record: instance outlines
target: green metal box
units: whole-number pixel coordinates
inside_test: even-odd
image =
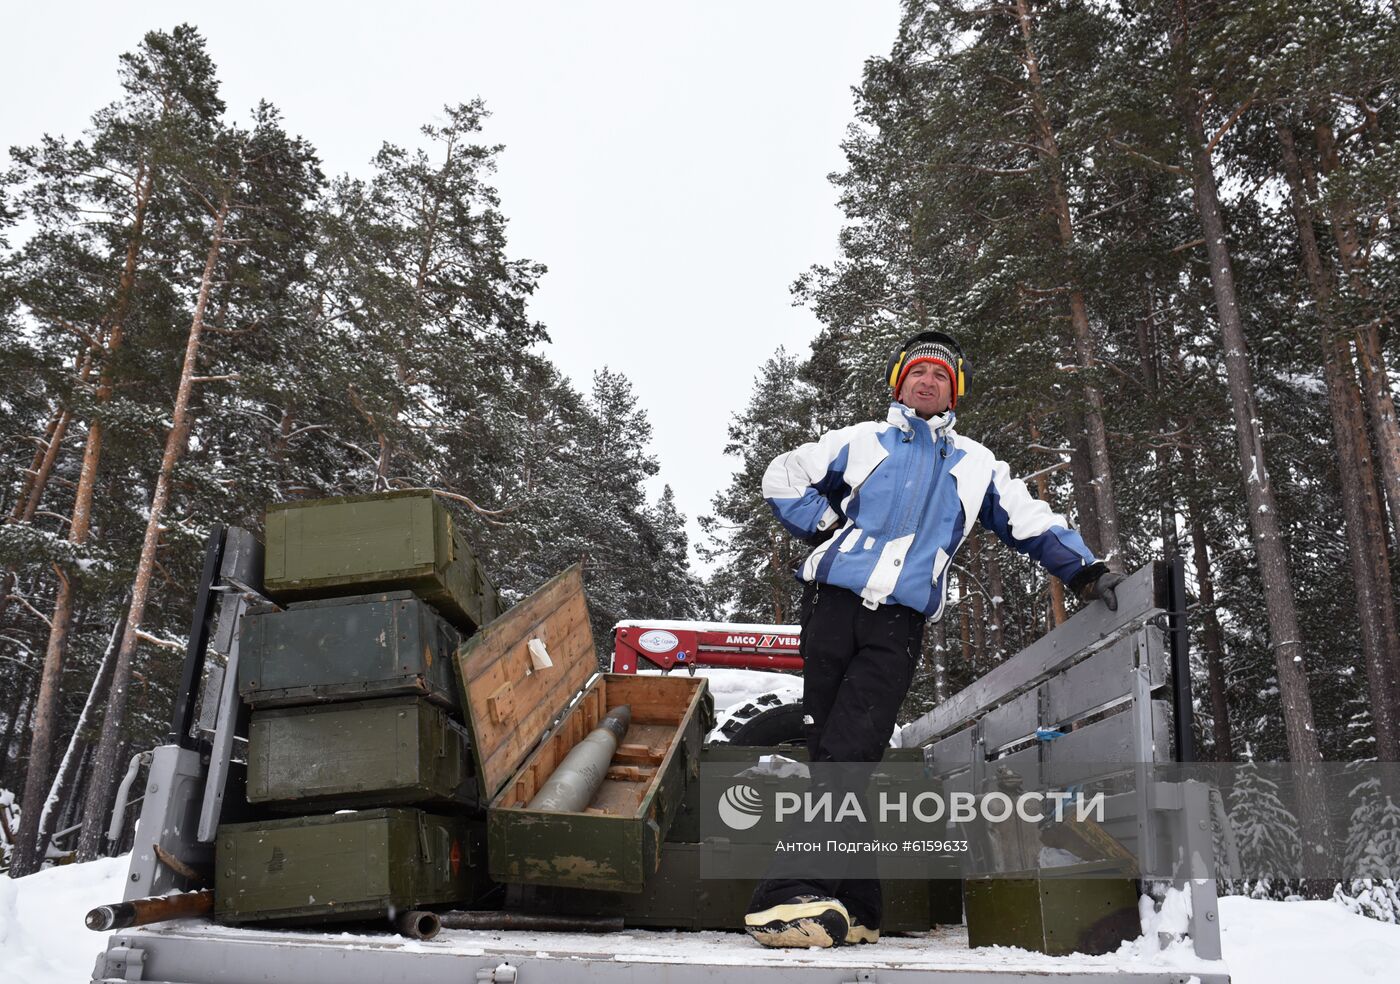
[[[1024,877],[990,876],[970,877],[965,881],[964,898],[969,945],[975,947],[996,945],[1011,946],[1052,955],[1109,953],[1141,934],[1136,880],[1109,876],[1109,870],[1090,864],[1055,870],[1061,872],[1047,878],[1028,871]]]
[[[479,801],[467,730],[442,708],[422,698],[400,697],[255,711],[250,720],[247,800],[285,812],[324,808],[430,804],[476,807]]]
[[[399,695],[420,695],[455,711],[461,707],[451,659],[461,641],[460,633],[409,590],[295,603],[283,611],[268,607],[251,610],[241,619],[238,685],[243,701],[256,709]]]
[[[369,495],[274,504],[267,511],[264,591],[280,604],[292,601],[405,589],[415,592],[460,629],[469,632],[493,619],[500,609],[498,597],[442,502],[430,490],[407,490]]]
[[[660,864],[662,842],[679,809],[687,784],[698,776],[700,745],[713,712],[705,678],[599,674],[580,570],[575,565],[463,643],[456,660],[481,788],[488,799],[488,845],[492,876],[500,881],[631,892],[640,892]],[[576,813],[532,811],[525,806],[566,755],[613,707],[631,707],[631,726],[618,749],[608,775],[585,811]]]
[[[255,922],[284,925],[387,918],[392,912],[426,906],[469,907],[492,886],[486,874],[481,823],[457,817],[434,816],[413,809],[381,809],[361,812],[221,826],[216,838],[215,920],[231,924]]]

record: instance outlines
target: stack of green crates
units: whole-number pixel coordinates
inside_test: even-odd
[[[241,622],[238,686],[249,708],[247,801],[284,818],[223,826],[216,843],[215,917],[229,923],[301,924],[373,919],[420,906],[469,903],[488,887],[484,854],[484,812],[452,661],[460,641],[499,614],[498,598],[440,500],[425,490],[279,504],[268,509],[264,591],[279,605],[250,610]]]

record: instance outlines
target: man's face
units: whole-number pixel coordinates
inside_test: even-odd
[[[943,412],[951,405],[952,385],[948,374],[943,367],[933,362],[923,361],[910,367],[903,380],[898,399],[924,419]]]

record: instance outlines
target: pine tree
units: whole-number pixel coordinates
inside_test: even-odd
[[[120,732],[124,722],[133,656],[139,642],[176,469],[187,449],[196,418],[195,386],[235,381],[237,373],[203,372],[199,363],[213,361],[202,347],[207,321],[215,311],[216,280],[227,286],[221,317],[229,318],[231,307],[254,319],[262,291],[300,273],[295,263],[289,270],[284,259],[295,252],[310,198],[315,194],[320,178],[310,148],[283,133],[277,112],[265,103],[257,108],[250,129],[230,128],[218,133],[211,147],[192,146],[174,168],[202,216],[191,224],[191,249],[203,240],[204,264],[193,286],[194,303],[161,462],[154,482],[141,551],[133,579],[130,605],[117,654],[100,737],[94,755],[93,783],[99,794],[107,789],[115,776]],[[105,795],[90,795],[78,855],[85,859],[96,856],[102,823],[108,811]]]
[[[1226,813],[1234,832],[1244,878],[1241,883],[1231,885],[1232,892],[1259,898],[1273,897],[1280,892],[1287,893],[1299,867],[1301,846],[1298,834],[1298,820],[1283,802],[1278,785],[1254,761],[1247,747],[1244,761],[1235,771],[1235,781],[1226,796]]]
[[[723,616],[734,621],[789,625],[797,621],[799,588],[794,572],[810,549],[783,530],[764,500],[761,485],[764,472],[774,457],[817,438],[823,430],[816,416],[814,387],[801,378],[802,368],[795,357],[781,349],[760,368],[746,409],[731,419],[725,453],[738,459],[740,464],[728,487],[712,499],[713,513],[699,519],[708,541],[700,550],[708,562],[719,565],[711,576],[711,587],[723,600]]]
[[[334,367],[344,392],[366,426],[374,457],[373,488],[441,483],[460,488],[475,501],[490,502],[490,474],[481,475],[473,465],[490,461],[502,385],[521,366],[521,352],[547,335],[525,314],[525,302],[544,266],[505,256],[505,222],[495,190],[485,182],[501,149],[473,142],[487,113],[480,101],[444,108],[445,123],[424,126],[421,132],[433,151],[385,145],[374,158],[375,176],[368,182],[342,180],[336,184],[332,208],[338,231],[328,244],[337,255],[340,276],[330,285],[329,302],[339,312],[348,362]],[[433,475],[429,463],[450,447],[450,459],[462,463],[456,473]]]
[[[24,797],[26,806],[13,873],[23,874],[37,867],[36,838],[41,803],[48,791],[62,668],[74,613],[78,557],[89,536],[106,431],[117,380],[130,362],[124,349],[139,286],[138,274],[153,196],[174,180],[172,158],[190,153],[210,135],[210,118],[223,110],[201,37],[183,26],[171,34],[148,33],[139,52],[122,57],[123,100],[95,116],[90,144],[69,144],[50,138],[41,149],[21,152],[18,160],[35,178],[26,195],[32,211],[53,231],[28,244],[23,262],[29,267],[24,301],[37,316],[50,319],[65,339],[73,331],[88,344],[100,369],[66,538],[73,548],[67,565],[54,564],[57,586],[41,685],[34,714],[33,756],[28,769]],[[94,227],[64,223],[86,207],[110,217]],[[51,280],[47,275],[75,258],[75,274]],[[106,282],[106,291],[88,290],[85,274]],[[79,382],[86,378],[91,363],[79,358]]]

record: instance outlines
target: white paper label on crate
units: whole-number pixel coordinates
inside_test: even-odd
[[[531,638],[526,646],[531,656],[532,667],[535,671],[553,667],[552,660],[547,651],[544,641],[538,638]]]

